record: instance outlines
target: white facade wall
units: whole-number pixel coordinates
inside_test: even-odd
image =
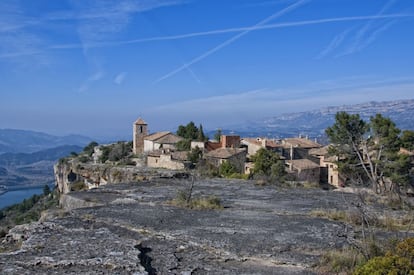
[[[149,140],[144,140],[144,152],[150,152],[154,151],[154,142]]]
[[[201,141],[191,141],[191,149],[195,149],[197,147],[201,149],[205,148],[205,143]]]

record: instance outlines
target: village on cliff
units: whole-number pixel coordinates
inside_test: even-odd
[[[251,158],[262,148],[278,153],[280,159],[284,162],[287,172],[297,180],[318,183],[330,184],[337,187],[343,185],[343,180],[337,170],[336,158],[328,156],[328,146],[323,146],[315,141],[310,140],[308,137],[296,137],[280,139],[269,139],[260,137],[254,138],[245,138],[238,135],[221,135],[219,140],[195,141],[191,141],[191,149],[200,149],[202,152],[202,158],[210,165],[217,168],[221,165],[226,162],[230,164],[235,168],[237,173],[244,174],[250,174],[254,166]],[[144,156],[146,166],[152,168],[162,168],[174,170],[182,170],[187,168],[191,163],[188,159],[188,151],[181,151],[177,150],[177,145],[183,138],[171,132],[167,131],[151,133],[148,132],[148,125],[141,117],[133,123],[133,154]],[[101,153],[98,148],[94,155],[95,162],[97,162]]]

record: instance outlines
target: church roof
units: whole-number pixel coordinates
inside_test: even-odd
[[[135,122],[134,124],[143,125],[147,125],[147,124],[142,118],[138,118]]]
[[[157,132],[149,135],[144,138],[146,140],[155,141],[169,134],[171,132],[164,131],[166,132]]]
[[[183,140],[183,138],[179,136],[175,135],[172,133],[168,133],[168,134],[163,136],[156,140],[154,141],[161,144],[175,144],[182,140]]]
[[[170,132],[158,132],[147,136],[143,139],[147,140],[162,144],[175,144],[181,140],[184,139]]]

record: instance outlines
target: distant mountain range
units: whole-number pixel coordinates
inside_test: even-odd
[[[91,138],[79,135],[57,136],[47,134],[39,132],[23,130],[7,129],[0,129],[0,154],[5,153],[31,153],[43,150],[65,145],[75,145],[83,147],[93,140]]]
[[[35,163],[41,161],[55,161],[63,157],[68,156],[72,152],[79,153],[84,148],[76,145],[64,145],[57,147],[43,150],[32,153],[5,153],[0,155],[0,166],[9,166],[26,165]]]
[[[359,114],[364,120],[368,121],[370,117],[379,113],[386,117],[392,119],[401,130],[414,130],[414,99],[412,100],[402,100],[382,102],[371,102],[360,104],[328,107],[316,110],[293,113],[289,113],[267,118],[258,121],[248,122],[242,125],[238,125],[233,127],[235,133],[245,136],[258,136],[281,137],[297,136],[299,135],[308,136],[312,138],[319,138],[323,136],[325,129],[333,124],[335,120],[335,114],[340,111],[345,111],[354,114]]]
[[[53,171],[53,166],[56,161],[61,158],[67,156],[72,152],[79,153],[83,148],[76,145],[66,145],[31,153],[5,153],[0,155],[0,185],[12,186],[23,185],[36,185],[49,183],[54,180]]]

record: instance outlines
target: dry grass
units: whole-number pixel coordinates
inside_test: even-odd
[[[364,257],[357,251],[354,249],[348,247],[340,250],[334,250],[326,252],[321,258],[319,264],[318,273],[325,274],[352,274],[353,270],[359,265],[363,264],[365,261]]]
[[[330,210],[319,209],[315,210],[312,210],[310,213],[311,216],[316,217],[325,218],[336,221],[342,221],[346,222],[348,217],[347,213],[345,211],[335,210]]]
[[[177,193],[177,197],[171,201],[170,202],[171,204],[176,206],[199,210],[212,209],[223,209],[220,198],[213,196],[194,198],[190,198],[192,199],[188,200],[188,196],[186,192],[182,191]]]
[[[319,209],[310,211],[310,216],[324,218],[331,220],[345,222],[353,225],[360,226],[365,222],[368,222],[370,226],[386,229],[390,231],[399,230],[404,230],[409,231],[414,230],[414,216],[412,212],[407,213],[403,216],[391,216],[390,214],[365,216],[363,220],[362,214],[354,210],[347,211],[331,209],[332,210]]]

